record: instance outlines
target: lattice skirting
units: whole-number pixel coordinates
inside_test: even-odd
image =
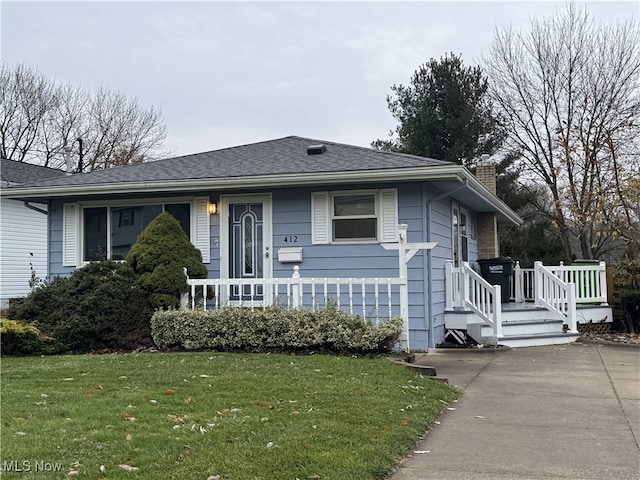
[[[577,326],[579,332],[582,333],[608,334],[611,330],[611,323],[579,323]]]

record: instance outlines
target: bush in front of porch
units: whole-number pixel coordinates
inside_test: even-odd
[[[389,351],[396,343],[402,330],[403,323],[401,318],[393,318],[376,325],[358,316],[352,316],[334,307],[329,307],[313,312],[297,309],[270,308],[253,310],[239,307],[228,307],[220,310],[208,311],[201,310],[157,311],[151,319],[152,336],[158,348],[182,348],[188,350],[247,351],[315,351],[345,353],[375,353]]]
[[[12,304],[6,312],[8,318],[29,323],[36,327],[44,334],[53,338],[59,343],[62,350],[77,353],[106,349],[134,349],[139,347],[152,345],[149,322],[153,312],[148,303],[144,293],[135,281],[135,274],[128,263],[109,260],[91,263],[77,270],[68,278],[57,277],[48,284],[37,288],[27,297]],[[27,349],[15,354],[34,354]]]
[[[178,308],[181,294],[187,293],[189,289],[183,269],[187,269],[190,278],[207,278],[208,274],[207,266],[203,264],[201,252],[192,244],[178,221],[169,212],[163,212],[150,222],[139,236],[127,255],[126,260],[136,273],[136,281],[146,293],[151,304],[155,308]]]

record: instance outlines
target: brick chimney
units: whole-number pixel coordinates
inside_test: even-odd
[[[477,212],[477,227],[478,255],[479,259],[494,258],[499,255],[499,250],[497,228],[497,222],[495,213]],[[476,177],[491,193],[496,194],[496,168],[494,164],[487,160],[483,160],[477,165],[476,172]]]

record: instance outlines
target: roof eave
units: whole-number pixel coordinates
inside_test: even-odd
[[[143,193],[151,190],[155,192],[181,192],[199,190],[224,190],[230,187],[239,188],[254,188],[332,184],[359,183],[365,181],[379,181],[382,174],[385,180],[394,181],[422,179],[426,180],[451,178],[459,176],[459,170],[453,171],[451,166],[441,166],[378,170],[304,173],[255,176],[207,178],[201,179],[176,179],[156,181],[108,183],[61,186],[44,186],[16,187],[8,191],[0,192],[3,197],[18,198],[26,198],[36,196],[58,197],[81,196],[127,193]]]
[[[137,194],[151,191],[155,193],[172,192],[184,192],[202,190],[225,190],[231,187],[238,189],[322,185],[334,185],[384,180],[389,182],[415,180],[449,180],[468,181],[468,188],[497,210],[498,215],[508,222],[518,226],[523,220],[503,202],[490,192],[467,169],[459,165],[443,165],[439,166],[357,171],[323,172],[254,176],[169,180],[137,182],[126,182],[61,186],[44,186],[14,187],[0,191],[2,197],[21,199],[48,197],[52,198],[114,194]]]

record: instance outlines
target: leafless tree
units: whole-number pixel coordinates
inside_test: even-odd
[[[162,147],[166,136],[166,123],[158,109],[142,107],[136,98],[128,98],[103,86],[94,92],[71,84],[60,84],[50,80],[35,70],[24,65],[11,67],[3,63],[0,67],[0,154],[5,158],[58,168],[64,165],[64,146],[73,147],[76,171],[85,172],[151,160],[167,153]],[[78,164],[81,152],[83,159],[82,165]]]
[[[627,241],[625,230],[615,227],[625,218],[619,207],[625,204],[624,192],[629,192],[628,184],[638,176],[640,136],[640,37],[638,25],[633,21],[610,24],[596,24],[585,9],[570,5],[555,17],[532,21],[529,32],[515,32],[511,27],[497,30],[484,66],[490,85],[490,96],[499,110],[511,146],[518,149],[531,181],[544,183],[552,200],[551,207],[546,211],[561,238],[567,260],[576,252],[584,258],[595,258],[620,244],[620,237]],[[577,240],[579,248],[573,248]]]

